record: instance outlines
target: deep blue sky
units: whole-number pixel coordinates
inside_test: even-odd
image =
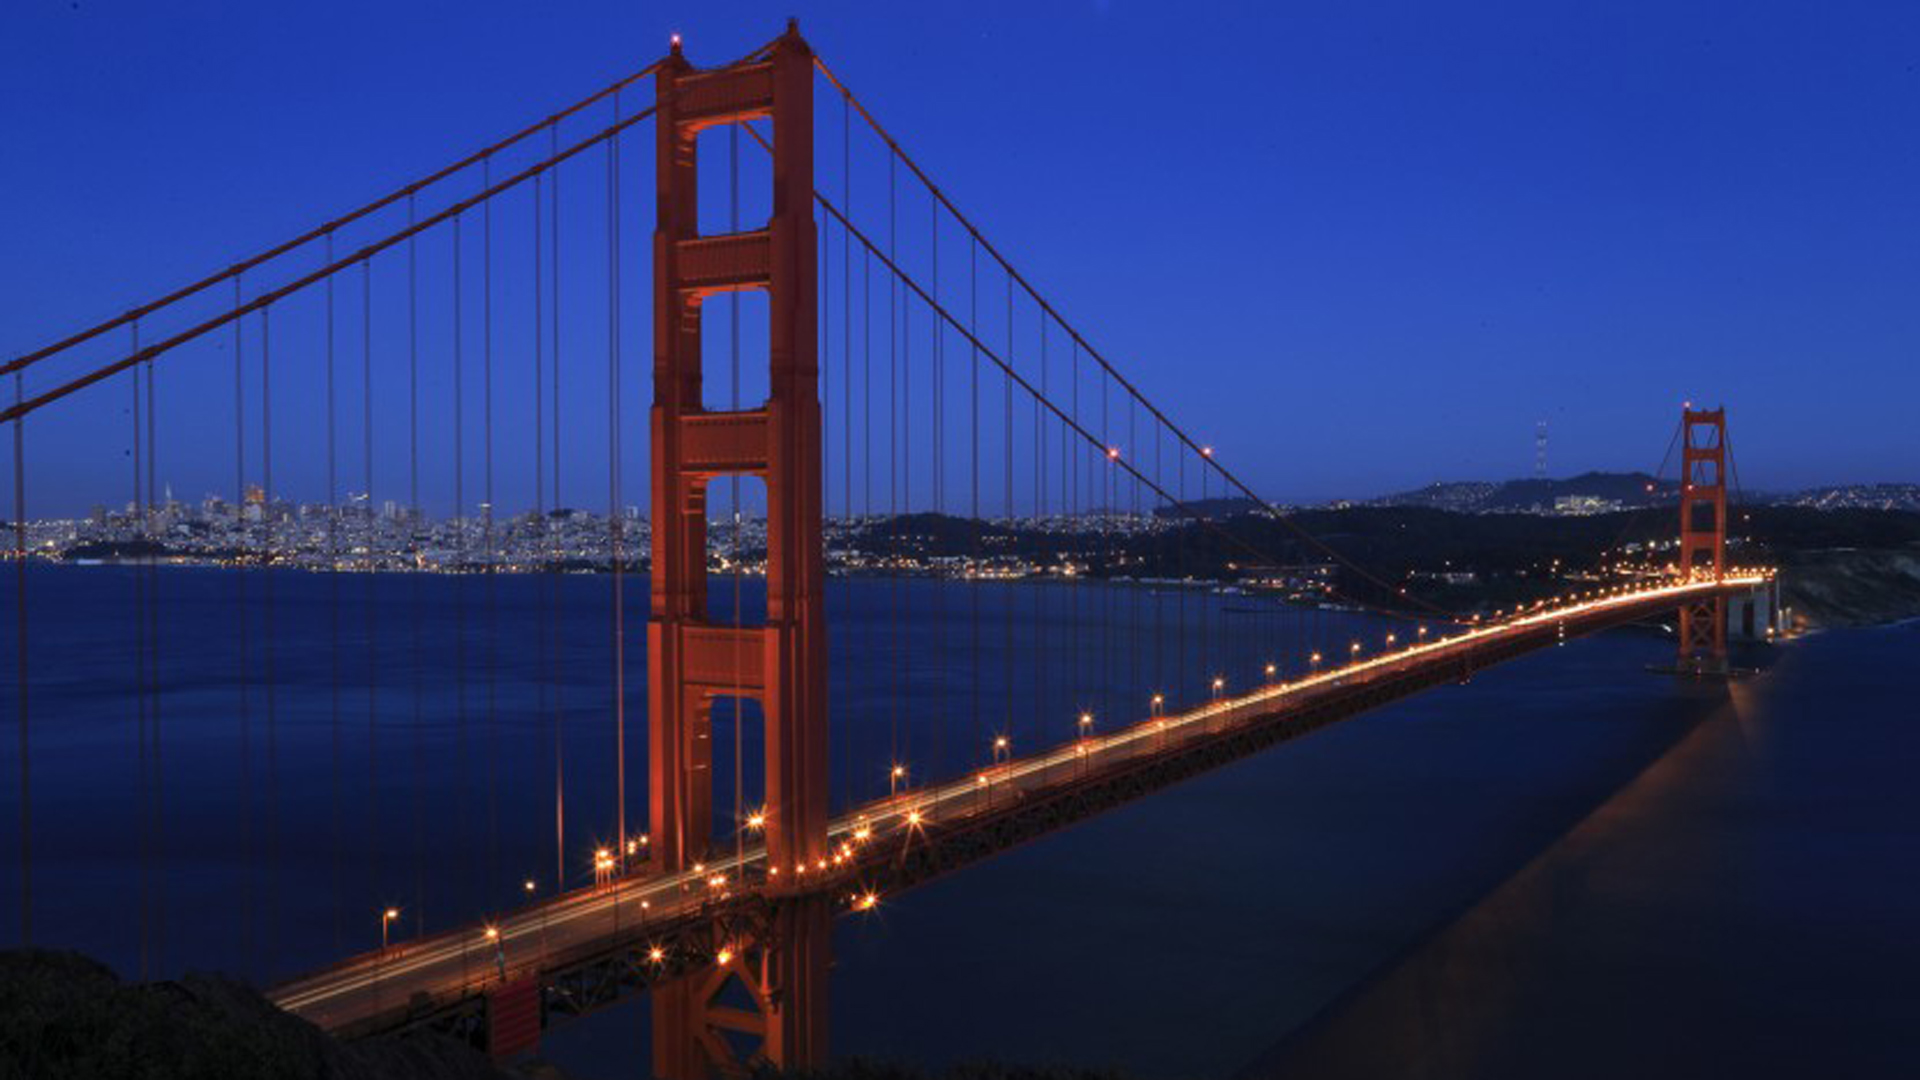
[[[1920,24],[1911,4],[1272,4],[982,3],[884,4],[408,3],[242,4],[129,0],[13,0],[0,13],[0,237],[0,349],[14,354],[271,243],[513,129],[651,59],[678,29],[696,61],[719,61],[773,36],[789,13],[966,209],[1143,386],[1276,498],[1367,495],[1437,480],[1521,475],[1531,470],[1535,420],[1550,421],[1552,472],[1653,467],[1683,398],[1729,405],[1745,484],[1775,489],[1834,481],[1920,479]]]

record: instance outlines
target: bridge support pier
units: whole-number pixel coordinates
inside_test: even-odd
[[[784,900],[778,904],[762,941],[727,943],[724,962],[653,989],[653,1071],[661,1080],[705,1080],[716,1075],[744,1077],[762,1065],[784,1070],[812,1068],[826,1063],[832,906],[827,898],[818,895]]]

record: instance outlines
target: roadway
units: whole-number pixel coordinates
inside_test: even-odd
[[[856,910],[877,901],[861,884],[862,870],[875,858],[888,858],[934,829],[947,830],[1045,792],[1319,700],[1430,666],[1453,665],[1512,639],[1529,638],[1546,626],[1610,624],[1668,608],[1695,594],[1763,584],[1758,574],[1724,579],[1614,590],[1531,611],[1497,623],[1413,643],[1290,681],[1280,681],[1177,714],[1150,717],[1109,732],[1090,731],[1080,739],[1029,757],[1014,758],[931,788],[907,789],[835,819],[829,828],[833,858],[813,867],[768,867],[764,845],[755,844],[680,873],[630,875],[529,905],[490,923],[473,924],[354,957],[276,987],[268,994],[277,1004],[329,1030],[359,1027],[424,995],[436,1002],[458,1001],[501,981],[592,950],[596,945],[672,925],[769,883],[814,891],[838,888]],[[656,959],[665,964],[670,940],[663,936]]]

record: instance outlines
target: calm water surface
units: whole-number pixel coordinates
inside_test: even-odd
[[[1671,648],[1660,637],[1625,631],[1551,651],[1285,745],[969,869],[837,924],[830,1012],[834,1051],[939,1066],[964,1058],[1109,1066],[1140,1076],[1910,1075],[1920,1064],[1920,784],[1920,737],[1904,677],[1920,654],[1920,625],[1822,634],[1773,651],[1764,674],[1719,691],[1684,687],[1645,671]],[[614,831],[609,580],[280,575],[238,572],[162,569],[151,574],[158,644],[141,655],[134,568],[35,568],[30,578],[38,937],[98,954],[129,975],[214,967],[265,981],[378,942],[377,910],[397,903],[414,929],[447,925],[509,902],[523,877],[553,882],[555,720],[566,774],[566,875]],[[884,764],[897,755],[924,777],[977,765],[991,736],[1007,730],[1024,749],[1069,737],[1079,709],[1131,720],[1154,687],[1191,701],[1216,669],[1242,685],[1264,664],[1385,632],[1360,616],[1288,613],[1247,598],[1125,588],[832,581],[836,805],[885,792]],[[555,1031],[545,1053],[582,1078],[647,1074],[647,1009],[628,1006]],[[644,807],[645,579],[626,582],[629,806]],[[720,830],[732,816],[732,719],[717,723]],[[19,788],[10,736],[3,811],[14,822]],[[158,714],[160,739],[143,766],[137,733]],[[17,926],[17,890],[0,897],[0,925]],[[760,747],[749,722],[740,747],[750,763]],[[5,854],[10,884],[19,852],[10,826]],[[750,582],[741,601],[750,619],[761,601]]]

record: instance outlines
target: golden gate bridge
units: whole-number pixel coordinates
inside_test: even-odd
[[[336,962],[274,983],[279,1005],[347,1038],[432,1026],[508,1058],[534,1048],[544,1027],[644,992],[655,1010],[655,1072],[675,1077],[824,1060],[828,925],[922,882],[1289,738],[1572,638],[1679,611],[1679,669],[1705,676],[1725,671],[1729,600],[1771,592],[1772,573],[1727,564],[1728,451],[1722,410],[1682,410],[1678,557],[1664,571],[1488,613],[1448,613],[1298,527],[1139,389],[1021,273],[792,27],[740,60],[699,70],[675,42],[665,58],[478,152],[258,255],[10,362],[13,476],[21,939],[35,940],[34,728],[62,717],[36,704],[29,500],[35,441],[71,432],[128,438],[131,519],[151,546],[132,582],[142,957],[167,924],[164,730],[210,717],[233,725],[234,837],[245,860],[260,863],[266,935],[278,909],[289,620],[324,619]],[[181,641],[154,566],[170,530],[158,478],[166,468],[230,482],[231,641]],[[420,570],[459,570],[450,640],[461,855],[488,883],[467,893],[427,882],[422,729],[431,706]],[[570,694],[550,581],[581,554],[563,527],[563,460],[606,470],[595,545],[607,599],[605,686],[587,704]],[[830,568],[881,575],[890,630],[935,616],[934,662],[952,655],[967,679],[916,700],[902,691],[910,658],[835,654],[827,604]],[[1198,552],[1220,571],[1297,565],[1308,556],[1336,569],[1242,628],[1189,617],[1184,587],[1082,596],[1076,580],[1148,581]],[[515,879],[500,848],[501,791],[551,790],[553,876]],[[850,715],[829,694],[830,656],[846,681],[881,687],[885,755],[855,761]],[[230,651],[232,677],[219,706],[165,685],[165,652]],[[398,504],[409,574],[386,574],[371,538],[377,493]],[[1070,521],[1075,539],[1020,566],[1006,538],[1018,520]],[[645,795],[629,792],[627,713],[645,648]],[[653,357],[647,440],[630,439],[633,341],[646,333]],[[499,729],[525,719],[552,737],[550,761],[503,758]],[[1287,538],[1284,550],[1204,506],[1226,495],[1247,500]],[[541,572],[540,603],[502,616],[495,578],[513,568]],[[348,865],[410,901],[348,915]],[[325,609],[287,609],[286,574],[324,572]],[[499,669],[531,654],[537,702],[504,701]],[[862,561],[827,544],[828,526],[893,541]],[[958,589],[909,591],[904,568],[957,567]],[[981,602],[989,584],[1026,576],[1066,587]],[[364,627],[342,626],[349,571],[363,571]],[[412,869],[377,857],[385,833],[413,831]],[[568,761],[564,725],[590,728],[602,756]],[[283,490],[325,488],[312,521],[278,503]],[[1381,619],[1366,641],[1326,613],[1337,604]],[[379,948],[352,952],[341,923],[379,928]],[[380,802],[408,768],[415,776],[411,808]],[[1018,654],[1014,620],[1041,627],[1043,647]],[[627,508],[643,460],[649,514]],[[425,527],[435,500],[451,508],[449,531]],[[493,509],[523,498],[532,511],[504,524]],[[646,625],[627,620],[645,571]],[[651,195],[651,244],[640,267],[644,199]],[[348,837],[348,813],[365,818],[364,851]],[[715,746],[730,724],[731,776]]]

